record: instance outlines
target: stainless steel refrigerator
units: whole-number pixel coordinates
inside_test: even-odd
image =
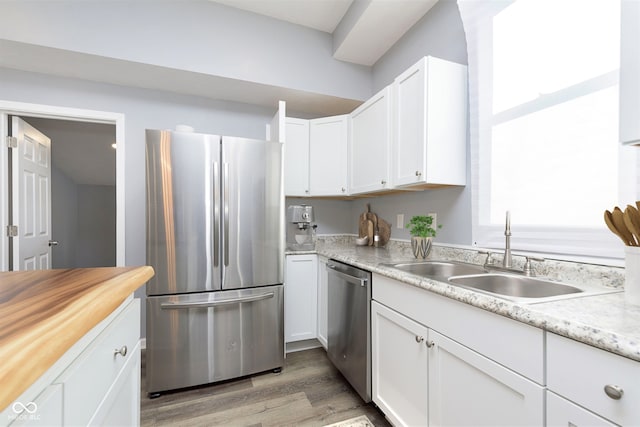
[[[284,205],[281,143],[184,132],[146,130],[147,263],[155,268],[155,277],[146,284],[146,366],[147,390],[151,396],[162,391],[224,380],[282,367],[284,358],[283,291],[284,261]]]

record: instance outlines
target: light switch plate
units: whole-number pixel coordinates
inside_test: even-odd
[[[397,214],[397,216],[396,227],[399,229],[403,229],[404,227],[404,214]]]

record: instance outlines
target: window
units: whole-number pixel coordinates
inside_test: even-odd
[[[603,218],[604,210],[636,201],[638,148],[621,147],[618,141],[618,79],[620,59],[620,0],[458,0],[466,34],[469,57],[469,75],[474,243],[480,247],[503,248],[505,212],[511,211],[512,247],[517,250],[574,255],[623,258],[623,245],[606,228]]]

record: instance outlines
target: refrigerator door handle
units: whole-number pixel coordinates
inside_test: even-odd
[[[180,303],[161,303],[161,309],[179,309],[202,308],[216,307],[257,301],[268,299],[274,297],[274,292],[270,292],[263,294],[256,295],[213,301],[199,301]]]
[[[219,166],[218,162],[214,162],[213,167],[213,183],[214,191],[213,189],[214,207],[214,222],[213,233],[214,237],[213,241],[214,249],[214,254],[213,258],[214,263],[214,267],[218,267],[220,262],[219,263],[220,253],[220,206],[219,195],[220,191],[219,186]]]
[[[224,266],[229,266],[229,164],[225,162],[223,165],[224,172],[223,170],[223,187],[224,219],[224,233],[223,237],[224,245],[224,251],[223,256],[224,262]]]

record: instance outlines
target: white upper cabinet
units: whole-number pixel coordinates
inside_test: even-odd
[[[310,196],[332,196],[348,194],[347,164],[348,144],[349,114],[309,120],[310,143],[309,173]]]
[[[286,133],[284,155],[284,190],[285,196],[309,196],[309,120],[299,119],[286,117]]]
[[[425,57],[396,78],[393,84],[394,114],[393,151],[393,182],[396,187],[409,186],[419,184],[434,185],[466,185],[467,83],[467,66],[432,57]]]
[[[390,176],[391,124],[392,117],[391,110],[391,87],[387,86],[351,113],[351,135],[349,143],[349,159],[350,181],[349,190],[351,194],[355,194],[382,191],[392,188]]]

